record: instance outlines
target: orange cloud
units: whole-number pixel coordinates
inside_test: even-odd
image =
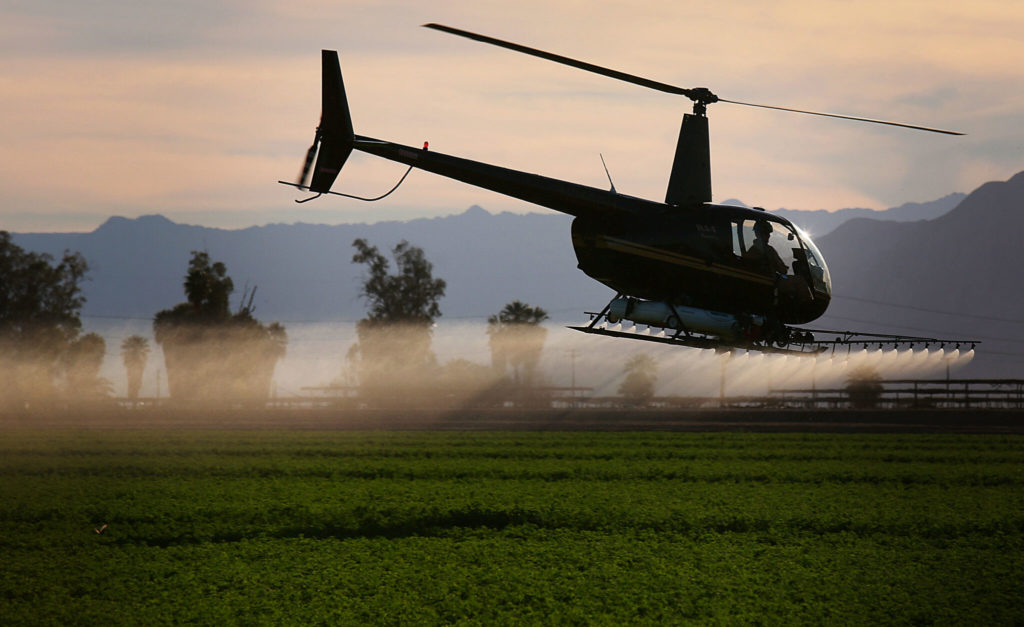
[[[1012,136],[1024,135],[1024,92],[1006,87],[1022,83],[1024,10],[1011,3],[938,4],[926,2],[726,2],[698,8],[664,3],[641,5],[606,2],[523,2],[501,6],[462,1],[435,6],[410,1],[213,3],[209,22],[138,9],[119,19],[118,28],[139,30],[104,48],[102,19],[87,20],[75,32],[71,17],[0,11],[0,88],[6,96],[0,103],[0,189],[11,211],[137,212],[211,211],[288,216],[295,193],[274,183],[295,176],[319,115],[319,47],[339,49],[357,132],[410,144],[429,140],[435,150],[603,187],[607,184],[597,154],[603,152],[621,192],[659,199],[664,193],[680,118],[690,108],[687,101],[417,27],[425,21],[445,22],[684,86],[706,85],[727,98],[956,127],[971,134],[955,139],[722,105],[710,109],[715,198],[735,197],[768,207],[829,208],[888,205],[930,199],[1024,169],[1022,150],[1014,152]],[[534,210],[530,206],[420,172],[386,202],[371,207],[335,199],[318,201],[363,217],[413,210],[452,213],[477,202],[493,210]],[[389,188],[401,173],[391,164],[355,159],[338,184],[366,194]],[[39,230],[60,228],[40,217]],[[164,24],[142,23],[163,16]]]

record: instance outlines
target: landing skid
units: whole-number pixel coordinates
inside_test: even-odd
[[[626,321],[613,323],[607,319],[607,308],[602,313],[587,312],[591,315],[591,324],[584,326],[572,326],[568,328],[586,333],[702,349],[713,349],[720,352],[738,350],[754,351],[766,353],[802,356],[815,356],[827,353],[848,353],[854,350],[896,350],[903,348],[912,350],[916,348],[946,350],[973,349],[981,342],[974,340],[929,338],[924,337],[799,328],[787,326],[785,335],[790,339],[780,342],[731,342],[712,335],[658,328]],[[832,339],[816,339],[826,337]]]

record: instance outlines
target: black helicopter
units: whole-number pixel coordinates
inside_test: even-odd
[[[761,209],[712,204],[707,105],[719,102],[895,126],[951,135],[962,133],[902,123],[727,100],[704,88],[681,88],[498,39],[437,24],[425,24],[430,28],[560,63],[693,100],[693,113],[684,114],[664,202],[648,200],[600,189],[430,151],[427,144],[417,148],[355,134],[336,51],[322,50],[322,116],[297,183],[279,182],[317,194],[298,203],[329,194],[356,198],[330,190],[353,149],[434,173],[574,216],[571,231],[579,269],[618,293],[600,313],[591,313],[591,324],[572,328],[585,332],[721,350],[736,348],[808,355],[851,343],[945,342],[937,339],[837,331],[816,331],[790,326],[811,322],[824,314],[831,299],[831,281],[825,260],[809,236],[787,220]],[[635,324],[631,333],[617,325],[625,320]],[[834,340],[815,339],[814,333],[836,335]],[[646,332],[637,332],[638,325],[647,326]]]

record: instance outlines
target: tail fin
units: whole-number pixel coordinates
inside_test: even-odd
[[[311,190],[318,193],[328,193],[352,150],[354,138],[354,131],[341,73],[337,51],[322,50],[322,108],[318,136],[320,146],[310,185]]]
[[[678,206],[685,206],[710,202],[712,198],[708,122],[706,116],[698,115],[684,114],[665,200],[666,204]]]

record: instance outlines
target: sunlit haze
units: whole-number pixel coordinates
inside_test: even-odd
[[[710,107],[714,200],[736,198],[773,209],[887,208],[909,201],[926,201],[1011,175],[1024,165],[1024,91],[1013,87],[1024,84],[1024,5],[1010,2],[822,2],[706,3],[518,2],[505,4],[337,1],[32,2],[16,0],[0,7],[0,184],[2,228],[13,231],[90,231],[111,215],[163,214],[177,221],[232,228],[272,222],[356,222],[451,214],[477,203],[491,211],[534,211],[534,206],[417,171],[396,194],[375,205],[328,197],[299,208],[294,190],[275,183],[296,177],[319,117],[320,49],[338,49],[357,133],[414,145],[429,140],[433,150],[600,187],[608,185],[598,155],[603,153],[620,193],[663,199],[681,115],[691,107],[688,101],[419,27],[427,21],[449,24],[683,86],[707,86],[724,98],[902,121],[963,131],[961,138],[721,104]],[[388,189],[403,172],[398,165],[356,154],[334,188],[374,196]]]
[[[632,354],[648,354],[656,361],[657,394],[667,396],[690,396],[716,398],[723,391],[730,396],[764,395],[774,388],[842,388],[852,371],[859,366],[868,366],[888,378],[943,377],[947,366],[955,373],[972,361],[975,352],[923,347],[879,350],[852,346],[829,351],[816,358],[738,351],[722,355],[710,350],[682,349],[678,347],[585,335],[558,325],[550,325],[537,375],[539,384],[558,386],[578,385],[588,388],[587,396],[605,397],[617,394],[624,377],[624,364]],[[344,382],[345,353],[357,338],[354,325],[349,323],[290,324],[288,352],[276,368],[272,395],[286,397],[311,395],[307,388]],[[461,358],[482,366],[491,364],[485,325],[479,323],[442,322],[434,329],[432,347],[440,364]],[[131,333],[146,333],[148,324],[139,321],[133,328],[110,326],[103,331],[108,341],[108,353],[101,375],[112,383],[115,394],[123,394],[125,374],[116,346]],[[166,370],[159,345],[154,345],[143,379],[141,396],[167,395]]]

